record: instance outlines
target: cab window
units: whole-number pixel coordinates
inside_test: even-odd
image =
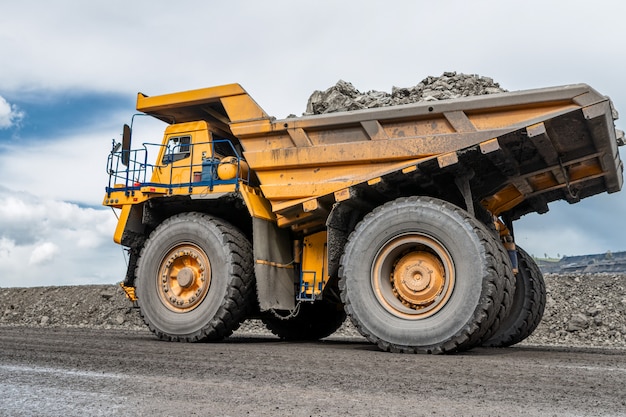
[[[162,162],[163,164],[167,164],[181,160],[189,157],[191,153],[190,151],[191,143],[191,136],[177,136],[169,138],[165,151]]]

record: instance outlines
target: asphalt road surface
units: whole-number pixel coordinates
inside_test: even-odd
[[[626,350],[609,350],[520,347],[504,349],[477,349],[464,354],[440,356],[383,353],[359,339],[333,338],[314,343],[286,343],[269,336],[239,336],[215,344],[188,344],[159,342],[148,332],[0,327],[0,416],[386,416],[626,416]]]

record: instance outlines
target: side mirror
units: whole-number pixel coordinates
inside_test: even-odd
[[[121,161],[123,165],[128,166],[130,157],[131,139],[131,129],[129,125],[125,124],[123,127],[122,150]]]

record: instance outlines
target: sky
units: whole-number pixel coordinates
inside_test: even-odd
[[[445,1],[352,1],[318,0],[314,2],[269,1],[157,1],[0,0],[0,287],[30,287],[34,286],[117,283],[123,279],[126,267],[125,251],[111,240],[116,223],[115,212],[101,206],[107,181],[106,162],[112,139],[120,140],[123,124],[131,121],[137,92],[154,95],[237,82],[270,114],[279,118],[304,112],[310,93],[330,87],[342,78],[361,90],[391,91],[392,86],[411,87],[426,77],[454,71],[491,77],[509,91],[585,82],[612,99],[617,109],[626,115],[626,59],[623,27],[626,3],[616,0]],[[529,214],[515,224],[516,242],[534,256],[557,256],[626,251],[626,192],[594,196],[574,205],[563,202],[552,203],[547,215]],[[160,143],[159,128],[146,122],[144,134]],[[625,131],[626,121],[617,119],[616,127]]]

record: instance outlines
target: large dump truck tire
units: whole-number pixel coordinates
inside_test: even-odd
[[[501,303],[494,320],[487,331],[479,340],[473,339],[472,342],[475,345],[482,344],[496,334],[502,326],[507,317],[509,317],[516,288],[516,276],[514,273],[509,254],[500,241],[496,242],[496,255],[499,255],[500,260],[499,265],[501,267],[498,272],[501,278],[499,282],[503,290]],[[495,232],[488,227],[488,230]]]
[[[248,239],[233,226],[223,221],[202,213],[182,213],[169,218],[156,228],[144,245],[137,265],[136,292],[141,315],[152,332],[162,340],[191,342],[219,340],[230,335],[244,319],[254,294],[252,250]]]
[[[502,302],[503,293],[501,271],[502,265],[495,238],[480,222],[463,210],[447,202],[427,197],[409,197],[397,199],[375,209],[360,222],[350,236],[341,260],[340,275],[340,289],[346,312],[362,335],[385,351],[440,353],[468,350],[487,332],[495,319]]]
[[[507,316],[498,329],[484,344],[485,346],[500,347],[507,347],[518,343],[530,336],[540,323],[544,312],[546,301],[546,291],[543,276],[538,266],[529,254],[522,249],[518,247],[517,252],[519,271],[516,278],[516,287],[511,308]]]
[[[312,303],[300,303],[296,316],[285,318],[286,317],[267,316],[262,318],[263,322],[272,333],[284,340],[295,341],[309,341],[318,340],[331,335],[342,325],[345,320],[346,316],[345,312],[340,305],[320,301]]]

